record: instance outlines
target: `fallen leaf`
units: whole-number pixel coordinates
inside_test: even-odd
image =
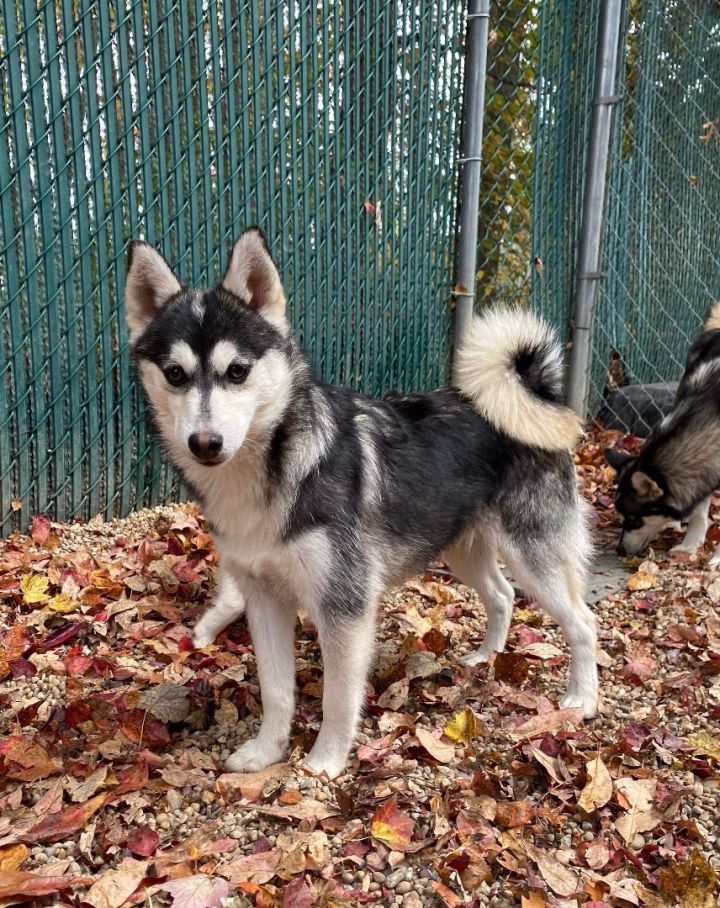
[[[607,804],[613,793],[613,783],[607,768],[598,754],[595,759],[586,763],[586,771],[588,779],[582,791],[578,801],[579,805],[587,814]]]
[[[474,738],[478,736],[480,727],[478,717],[470,707],[465,707],[464,709],[454,714],[452,719],[446,724],[443,730],[444,735],[456,743],[467,744],[471,742]]]
[[[515,828],[526,825],[532,821],[534,813],[532,806],[527,801],[522,800],[518,801],[498,801],[496,808],[495,817],[498,823],[507,828]]]
[[[47,541],[50,534],[51,525],[48,517],[43,514],[37,514],[32,518],[30,529],[30,534],[34,542],[40,545],[44,545]]]
[[[83,897],[83,901],[97,908],[118,908],[125,903],[137,888],[147,873],[148,861],[137,861],[127,857],[117,869],[108,871],[102,874],[92,886],[87,894]]]
[[[373,815],[370,826],[370,834],[377,840],[383,843],[392,850],[402,852],[410,850],[412,846],[411,840],[414,830],[414,821],[408,816],[397,809],[397,797],[395,796],[381,806]]]
[[[170,733],[166,725],[149,712],[137,708],[120,713],[120,728],[127,738],[136,744],[151,748],[167,747],[171,741]]]
[[[663,820],[662,814],[654,808],[653,804],[657,783],[657,779],[644,779],[636,780],[629,778],[621,778],[616,780],[615,787],[625,798],[628,805],[627,812],[616,820],[615,826],[627,843],[631,843],[636,834],[651,830]]]
[[[589,866],[594,870],[600,870],[607,864],[610,859],[610,851],[604,841],[599,840],[592,843],[587,849],[585,853],[585,857]]]
[[[525,657],[516,653],[506,652],[500,652],[496,654],[493,666],[496,680],[519,686],[526,680],[529,672],[529,663]]]
[[[583,721],[583,714],[581,709],[560,709],[546,712],[533,717],[509,730],[510,735],[517,740],[524,738],[534,738],[543,736],[547,734],[554,734],[562,730],[572,730],[582,725]]]
[[[650,589],[654,587],[657,581],[656,577],[642,570],[639,570],[628,578],[627,583],[627,588],[632,591],[637,591]]]
[[[693,747],[695,755],[704,755],[709,757],[720,764],[720,738],[713,736],[705,730],[698,732],[689,738],[689,742]]]
[[[528,854],[537,865],[541,875],[550,888],[558,895],[565,897],[571,896],[580,890],[580,880],[578,875],[572,870],[564,865],[548,851],[536,847],[525,841],[524,846]]]
[[[39,780],[60,772],[61,764],[58,760],[52,759],[46,750],[41,745],[20,737],[12,737],[0,743],[0,754],[4,756],[8,764],[7,774],[8,778],[31,782]]]
[[[83,828],[92,815],[102,807],[105,801],[105,794],[99,794],[78,807],[68,808],[47,816],[21,836],[23,842],[31,844],[58,841],[68,837]]]
[[[18,870],[29,854],[29,850],[25,844],[14,844],[0,848],[0,873]]]
[[[39,574],[27,574],[21,580],[20,587],[26,604],[34,604],[46,601],[49,582],[46,576]]]
[[[429,730],[421,726],[417,726],[415,730],[416,737],[424,749],[435,759],[440,763],[445,764],[450,763],[453,759],[455,755],[455,750],[454,745],[443,742]]]
[[[682,908],[713,908],[716,904],[714,893],[717,881],[716,871],[698,851],[694,849],[689,858],[682,862],[674,863],[667,867],[660,868],[658,872],[658,887],[669,903],[676,903]]]
[[[12,899],[17,896],[22,896],[26,898],[35,898],[55,893],[76,885],[81,885],[88,882],[87,878],[68,876],[61,876],[41,875],[17,870],[3,872],[0,878],[0,899]],[[14,904],[10,900],[7,904]]]
[[[183,721],[188,715],[190,711],[189,694],[189,688],[170,682],[157,685],[142,692],[138,700],[138,707],[149,712],[158,719],[167,723],[175,723]]]
[[[216,872],[227,878],[232,885],[236,887],[242,883],[253,883],[262,885],[274,877],[282,856],[279,848],[269,851],[246,855],[235,859],[226,864],[222,864],[218,867]]]
[[[261,771],[249,773],[228,773],[220,775],[216,782],[216,789],[222,798],[229,803],[244,798],[251,801],[257,800],[261,795],[267,783],[272,780],[279,780],[285,777],[289,771],[289,763],[279,763],[272,765]]]
[[[384,709],[395,711],[399,710],[407,701],[409,690],[409,679],[405,677],[398,681],[390,684],[384,692],[378,697],[377,704]]]
[[[132,853],[142,857],[149,857],[155,852],[159,844],[159,836],[157,832],[148,825],[138,826],[127,838],[126,846]]]
[[[169,893],[173,899],[171,903],[172,908],[220,908],[223,899],[229,898],[230,888],[227,881],[219,877],[213,877],[202,874],[194,875],[160,884],[160,888]]]

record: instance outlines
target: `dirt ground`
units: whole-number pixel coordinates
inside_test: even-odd
[[[601,716],[590,722],[557,705],[568,671],[567,648],[552,624],[519,592],[508,648],[489,665],[463,670],[457,658],[482,640],[485,616],[476,595],[438,570],[407,585],[384,602],[368,707],[347,772],[332,783],[297,766],[317,732],[323,684],[319,653],[311,627],[300,627],[298,650],[298,704],[290,762],[257,774],[224,774],[222,760],[257,727],[261,710],[253,653],[246,625],[240,622],[204,651],[193,651],[188,632],[207,601],[216,564],[212,543],[198,511],[189,505],[142,511],[122,521],[61,525],[27,514],[30,533],[0,542],[0,906],[16,904],[211,908],[388,905],[419,906],[662,906],[709,908],[717,903],[720,860],[720,573],[704,569],[720,529],[711,528],[706,551],[695,557],[669,555],[670,535],[641,561],[621,563],[611,551],[617,532],[612,504],[612,471],[602,463],[601,450],[619,434],[593,432],[576,455],[581,484],[592,505],[598,556],[589,587],[600,628]]]

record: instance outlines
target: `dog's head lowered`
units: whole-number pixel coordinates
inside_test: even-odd
[[[282,284],[260,229],[252,228],[244,232],[234,246],[225,275],[216,287],[205,292],[184,288],[158,250],[140,240],[131,242],[125,291],[126,315],[131,344],[155,421],[173,459],[178,466],[213,467],[228,462],[254,432],[276,421],[276,410],[287,397],[283,392],[291,379],[286,355],[288,328]]]
[[[677,524],[678,516],[674,509],[667,502],[667,490],[661,486],[659,476],[654,478],[646,471],[647,467],[642,462],[642,454],[638,456],[629,454],[616,449],[607,448],[605,453],[608,464],[618,472],[618,489],[615,501],[616,509],[623,519],[623,526],[618,546],[618,553],[633,555],[643,550],[666,528]]]

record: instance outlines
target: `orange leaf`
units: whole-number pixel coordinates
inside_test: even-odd
[[[393,796],[390,800],[380,807],[372,817],[370,832],[373,837],[387,846],[392,850],[402,852],[410,850],[413,846],[411,840],[414,830],[414,822],[409,816],[399,811],[397,807],[397,797]]]
[[[46,817],[34,826],[21,837],[23,841],[34,844],[42,842],[51,842],[69,838],[73,834],[83,828],[92,815],[102,807],[106,799],[106,794],[99,794],[77,807],[69,808]]]
[[[496,821],[507,828],[514,828],[525,825],[531,822],[533,818],[533,810],[531,806],[528,802],[524,801],[498,801],[496,811]]]
[[[78,877],[44,876],[22,871],[5,871],[0,878],[0,898],[3,899],[21,895],[29,898],[33,898],[55,893],[76,884],[80,884],[90,881]]]

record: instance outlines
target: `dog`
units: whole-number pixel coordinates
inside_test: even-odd
[[[688,522],[685,537],[671,551],[693,553],[703,546],[709,523],[708,510],[713,493],[720,485],[720,302],[714,304],[699,336],[689,351],[685,370],[678,387],[672,410],[655,428],[637,457],[610,447],[605,452],[607,461],[618,473],[618,489],[615,502],[623,523],[618,549],[619,554],[633,555],[643,551],[664,529]],[[720,546],[712,555],[708,566],[720,565]]]
[[[185,289],[159,251],[139,240],[130,245],[125,293],[129,337],[153,421],[168,456],[202,505],[219,552],[219,575],[214,602],[194,628],[194,646],[207,647],[223,629],[246,613],[256,656],[263,710],[259,733],[233,753],[226,764],[230,771],[256,771],[285,758],[294,714],[294,630],[298,611],[308,616],[317,628],[324,668],[321,728],[305,764],[333,779],[345,767],[363,705],[380,597],[442,555],[458,578],[478,591],[487,609],[488,627],[483,646],[464,660],[471,666],[505,646],[515,594],[497,565],[498,552],[527,592],[559,623],[571,650],[569,687],[561,702],[592,718],[598,706],[595,620],[582,595],[589,549],[588,534],[570,452],[581,430],[576,416],[561,404],[561,352],[552,332],[530,313],[521,310],[495,311],[474,322],[460,355],[459,387],[381,401],[317,381],[290,330],[283,287],[261,230],[251,227],[236,240],[222,281],[211,290]]]

